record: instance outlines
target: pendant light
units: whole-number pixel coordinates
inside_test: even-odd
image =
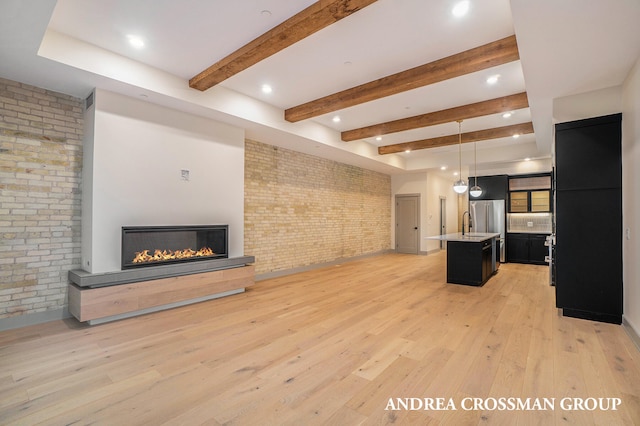
[[[477,185],[477,153],[476,142],[474,142],[474,176],[475,182],[474,186],[470,188],[470,195],[475,198],[479,197],[482,195],[483,191],[481,187]]]
[[[468,185],[462,178],[461,165],[461,126],[462,120],[457,120],[459,127],[459,177],[460,179],[455,182],[453,186],[454,191],[459,194],[463,194],[467,189]]]

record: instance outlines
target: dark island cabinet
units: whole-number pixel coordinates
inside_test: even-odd
[[[496,175],[494,176],[481,176],[477,177],[477,183],[482,189],[482,194],[478,197],[469,196],[470,201],[477,200],[506,200],[508,192],[508,175]],[[475,177],[469,177],[469,183],[470,187],[475,185],[476,179]]]
[[[622,269],[622,194],[621,155],[621,113],[607,116],[556,125],[556,242],[554,259],[556,276],[556,306],[562,309],[563,315],[612,323],[621,323],[623,302]]]
[[[548,254],[548,248],[545,244],[547,235],[543,234],[513,233],[507,233],[507,246],[506,250],[507,256],[507,262],[516,263],[537,264],[542,265],[547,264],[545,258]]]
[[[495,243],[493,239],[480,242],[469,242],[447,241],[447,282],[450,283],[477,286],[481,286],[494,274],[493,261],[493,247]]]

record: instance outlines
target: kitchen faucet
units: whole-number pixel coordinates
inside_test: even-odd
[[[465,215],[469,216],[468,217],[468,231],[470,234],[472,225],[471,220],[470,213],[469,211],[465,211],[463,214],[462,219],[462,235],[465,235]]]

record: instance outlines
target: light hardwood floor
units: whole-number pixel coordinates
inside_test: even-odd
[[[621,326],[561,317],[554,306],[554,289],[547,284],[547,267],[505,263],[483,288],[445,284],[445,252],[427,256],[388,254],[258,283],[243,294],[89,328],[70,319],[0,333],[0,424],[196,425],[200,424],[273,425],[441,424],[454,425],[515,424],[640,425],[640,354]],[[464,398],[478,398],[486,405],[498,398],[554,398],[554,410],[525,411],[463,410]],[[457,410],[387,410],[390,398],[440,398],[455,405]],[[567,398],[621,398],[618,410],[567,410],[559,406]]]

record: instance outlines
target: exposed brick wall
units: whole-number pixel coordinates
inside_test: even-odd
[[[80,247],[82,135],[83,129],[82,100],[0,78],[0,318],[60,309],[66,305],[67,272],[80,267]],[[256,256],[256,272],[262,273],[296,268],[390,249],[391,181],[387,175],[251,141],[245,141],[245,254]]]
[[[256,256],[256,273],[264,273],[301,267],[390,249],[391,195],[391,176],[348,165],[248,140],[245,144],[245,254]]]
[[[67,272],[80,266],[80,236],[81,196],[80,191],[83,121],[82,100],[0,78],[0,318],[59,309],[66,305]]]

